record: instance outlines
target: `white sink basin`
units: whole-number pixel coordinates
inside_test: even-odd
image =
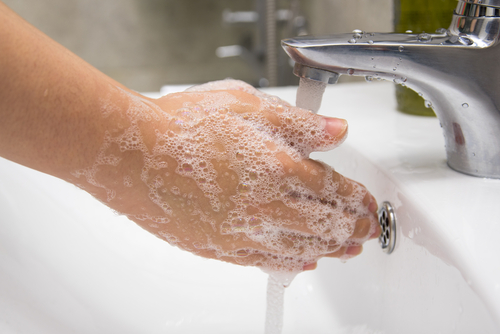
[[[500,256],[500,181],[475,178],[456,173],[446,166],[443,140],[438,119],[409,116],[396,112],[392,84],[387,83],[338,85],[327,88],[320,113],[349,119],[350,136],[343,146],[334,151],[314,155],[333,166],[340,172],[365,184],[380,202],[387,200],[394,205],[398,221],[396,248],[391,255],[384,254],[376,241],[368,242],[362,255],[343,264],[334,259],[321,260],[317,271],[300,274],[286,291],[284,333],[498,333],[500,329]],[[259,270],[199,258],[172,247],[141,229],[125,218],[116,215],[89,195],[68,183],[0,159],[0,333],[262,333],[264,328],[266,275]],[[295,100],[296,87],[266,90],[289,101]]]

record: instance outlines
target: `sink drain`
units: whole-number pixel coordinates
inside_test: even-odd
[[[379,242],[382,248],[382,250],[388,254],[392,253],[395,247],[396,241],[396,219],[394,211],[392,205],[388,202],[384,202],[379,210],[378,215],[379,222],[381,226],[381,234],[379,237]]]

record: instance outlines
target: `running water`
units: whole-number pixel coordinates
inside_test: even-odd
[[[296,102],[296,106],[307,110],[311,110],[312,112],[317,113],[321,105],[322,99],[327,83],[322,82],[308,79],[306,78],[300,78],[299,86],[297,91]]]
[[[298,273],[299,272],[269,272],[267,291],[267,304],[265,328],[265,334],[281,334],[283,326],[284,302],[284,294],[285,288],[289,286],[291,282]]]
[[[285,288],[289,286],[298,273],[297,272],[269,271],[267,290],[267,305],[265,327],[265,334],[281,334],[283,326],[284,306],[284,296]],[[296,99],[296,106],[317,113],[321,105],[323,95],[327,84],[322,82],[312,80],[305,78],[300,78]]]

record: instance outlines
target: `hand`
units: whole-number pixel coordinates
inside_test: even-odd
[[[160,238],[198,255],[239,264],[291,270],[312,269],[319,258],[325,256],[346,258],[359,253],[363,242],[379,233],[375,200],[362,185],[344,178],[326,165],[308,158],[310,152],[332,149],[342,142],[347,132],[347,123],[342,120],[322,117],[289,105],[274,97],[269,97],[238,81],[223,81],[197,87],[183,93],[171,94],[157,100],[148,99],[122,91],[124,101],[128,101],[128,107],[122,112],[108,104],[103,113],[111,125],[94,165],[74,172],[73,181]]]

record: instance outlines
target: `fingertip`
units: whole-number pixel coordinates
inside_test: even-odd
[[[369,205],[368,209],[369,209],[370,212],[375,213],[377,211],[378,207],[378,206],[375,200],[373,200]]]
[[[348,127],[347,121],[343,119],[337,118],[324,117],[326,123],[325,125],[325,129],[328,133],[329,134],[334,137],[343,137],[347,131],[347,127]]]
[[[303,269],[304,271],[308,271],[313,270],[317,268],[317,262],[313,262],[315,263],[312,263],[304,265]]]
[[[380,226],[377,226],[376,229],[369,238],[370,239],[374,239],[379,238],[380,234],[381,234],[381,230]]]
[[[347,255],[356,256],[362,253],[363,248],[364,247],[360,245],[358,246],[349,246],[346,251],[345,254]]]

